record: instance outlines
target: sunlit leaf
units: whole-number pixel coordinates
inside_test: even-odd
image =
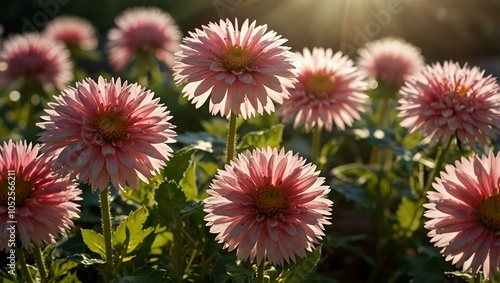
[[[71,282],[69,279],[74,277],[76,270],[72,270],[79,266],[77,262],[65,259],[57,259],[51,263],[50,267],[48,271],[48,278],[49,278],[48,282],[52,282],[56,283],[63,282]]]
[[[196,164],[192,159],[191,162],[187,169],[186,168],[185,174],[179,183],[180,186],[183,190],[188,201],[189,200],[196,200],[198,196],[198,192],[196,180]]]
[[[243,151],[249,149],[259,148],[263,148],[268,146],[273,147],[279,147],[282,140],[282,137],[284,126],[283,124],[278,124],[273,126],[269,129],[261,131],[257,131],[251,132],[242,137],[238,145],[240,151]]]
[[[98,234],[98,233],[92,230],[84,229],[81,230],[82,237],[84,242],[91,251],[100,255],[102,259],[106,259],[104,238],[102,234]]]
[[[403,196],[400,204],[396,213],[400,234],[400,236],[407,237],[411,236],[414,231],[419,228],[420,220],[422,216],[423,211],[423,207],[416,201],[410,200],[407,197]]]
[[[302,258],[298,258],[295,264],[291,264],[285,267],[275,282],[282,283],[299,283],[303,281],[316,266],[321,256],[321,252],[322,246],[318,245],[312,252],[307,252],[306,257]]]
[[[112,243],[115,248],[116,252],[121,255],[128,255],[138,248],[138,247],[142,242],[154,229],[153,227],[149,227],[143,230],[144,221],[145,222],[149,214],[148,210],[144,207],[143,207],[132,213],[131,212],[126,221],[122,222],[116,229],[112,237]],[[127,257],[123,259],[123,261],[127,261]]]

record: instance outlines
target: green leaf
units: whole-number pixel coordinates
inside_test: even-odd
[[[165,178],[162,173],[160,173],[148,179],[149,183],[140,182],[140,188],[136,190],[137,189],[128,188],[125,190],[120,190],[119,193],[124,199],[132,201],[140,205],[146,206],[150,206],[154,204],[154,193],[156,189],[163,182]]]
[[[77,254],[69,256],[68,255],[67,259],[75,262],[82,265],[87,266],[94,266],[101,265],[101,266],[105,265],[106,262],[104,260],[100,259],[93,258],[89,257],[85,254]]]
[[[76,271],[72,271],[72,269],[75,269],[78,265],[79,264],[74,261],[73,261],[66,259],[58,259],[54,261],[53,261],[48,272],[48,278],[49,278],[48,282],[52,282],[56,283],[63,282],[71,282],[67,277],[71,278],[75,276]]]
[[[191,146],[187,147],[181,149],[176,152],[168,162],[164,170],[164,174],[167,180],[171,180],[179,183],[184,177],[187,171],[191,165],[193,161],[193,156],[197,149]]]
[[[195,201],[188,201],[184,207],[179,211],[178,216],[179,219],[182,219],[190,215],[198,210],[200,210],[200,212],[203,208],[203,204],[201,202]]]
[[[419,228],[420,220],[422,216],[423,211],[423,207],[416,201],[409,200],[407,197],[403,196],[400,204],[396,213],[399,229],[400,236],[406,237],[410,237],[415,230]]]
[[[160,220],[165,222],[169,227],[173,228],[176,226],[178,213],[185,207],[187,200],[185,194],[175,181],[170,180],[162,183],[155,193],[155,200],[157,201],[158,209],[160,216]]]
[[[105,251],[105,247],[104,238],[102,234],[98,234],[98,233],[92,230],[86,229],[82,229],[81,231],[82,237],[84,242],[91,251],[100,255],[102,259],[106,259]]]
[[[81,282],[78,277],[76,272],[72,272],[67,274],[63,277],[62,277],[56,281],[49,281],[47,282],[62,283],[72,283]]]
[[[228,124],[229,124],[227,119],[219,118],[220,117],[215,117],[209,120],[210,121],[203,120],[200,122],[203,128],[207,133],[214,134],[219,136],[224,137],[227,135]]]
[[[115,248],[116,252],[121,255],[125,256],[122,260],[123,262],[130,260],[130,257],[126,257],[137,249],[142,242],[154,229],[153,227],[149,227],[143,230],[143,225],[147,218],[149,214],[148,210],[144,207],[142,207],[134,212],[130,213],[126,221],[122,222],[116,229],[112,237],[112,243]]]
[[[239,259],[237,262],[229,263],[231,264],[226,265],[226,271],[229,275],[231,279],[231,282],[240,283],[244,283],[249,282],[250,279],[255,276],[255,272],[253,269],[246,261],[242,263]]]
[[[283,124],[278,124],[273,126],[267,130],[250,132],[243,137],[242,138],[238,145],[240,151],[245,151],[243,150],[258,148],[263,148],[268,146],[275,147],[279,147],[282,140],[282,137],[284,126]]]
[[[307,253],[306,257],[302,258],[298,258],[295,264],[293,264],[286,266],[278,277],[276,282],[281,283],[295,283],[295,282],[299,283],[303,281],[316,266],[321,256],[321,252],[322,246],[318,245],[312,252]]]
[[[367,235],[363,234],[358,234],[350,236],[345,236],[339,237],[341,236],[328,235],[325,239],[323,247],[326,253],[326,254],[330,254],[334,252],[338,248],[345,250],[351,254],[357,256],[362,259],[372,267],[375,263],[374,259],[367,254],[360,246],[361,244],[356,245],[356,243],[367,238]]]
[[[134,283],[155,282],[174,282],[166,276],[166,270],[155,269],[151,267],[147,266],[143,266],[131,275],[129,276],[124,276],[120,278],[110,281],[116,283]]]
[[[330,185],[331,189],[341,194],[346,200],[351,201],[360,209],[365,211],[370,209],[371,205],[369,193],[367,191],[362,185],[354,183],[348,183],[332,182]]]
[[[190,164],[186,170],[184,176],[180,181],[179,184],[180,186],[183,190],[188,201],[189,200],[197,200],[198,198],[198,192],[196,180],[196,164],[191,158],[191,162]]]
[[[220,136],[212,134],[205,132],[187,132],[176,137],[177,142],[183,144],[188,145],[188,148],[192,148],[204,151],[205,152],[213,154],[215,156],[220,156],[224,155],[226,144],[226,139]]]

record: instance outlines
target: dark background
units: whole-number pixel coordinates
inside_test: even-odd
[[[89,0],[1,0],[0,5],[0,22],[4,28],[4,37],[9,34],[43,29],[47,21],[61,14],[74,14],[88,19],[99,29],[101,41],[105,40],[107,32],[114,24],[114,17],[128,7],[137,6],[158,6],[170,13],[175,19],[185,34],[211,21],[216,21],[220,18],[234,18],[256,20],[258,24],[267,24],[268,27],[289,40],[288,44],[295,51],[301,51],[304,46],[310,47],[321,46],[343,51],[354,57],[357,49],[367,41],[386,36],[395,36],[403,38],[422,49],[423,54],[428,62],[440,61],[450,59],[469,62],[482,66],[495,75],[500,75],[500,68],[498,63],[500,52],[500,0],[358,0],[354,1],[344,0],[177,0],[117,1]]]

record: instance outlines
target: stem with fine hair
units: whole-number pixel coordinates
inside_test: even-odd
[[[228,163],[233,159],[234,155],[236,139],[236,132],[237,116],[233,113],[231,113],[229,120],[229,128],[227,137],[226,158],[226,163]]]
[[[20,263],[21,271],[25,281],[28,283],[32,283],[34,282],[32,276],[31,278],[31,274],[28,269],[25,257],[25,252],[23,248],[19,248],[17,249],[16,250],[16,255],[19,262]]]
[[[109,198],[109,188],[105,188],[100,194],[101,215],[102,217],[102,227],[105,245],[106,264],[107,264],[108,271],[112,271],[114,267],[113,258],[112,236],[111,227],[111,218]]]
[[[260,264],[258,266],[257,274],[256,283],[262,283],[263,281],[264,273],[265,257]]]
[[[47,273],[44,260],[43,259],[43,254],[41,249],[39,245],[34,244],[32,248],[34,257],[41,277],[41,281],[44,282],[45,282],[47,277]]]
[[[312,162],[318,166],[319,166],[318,162],[319,162],[320,153],[321,145],[321,129],[317,126],[319,125],[315,125],[312,132],[312,150],[311,148],[312,154]]]

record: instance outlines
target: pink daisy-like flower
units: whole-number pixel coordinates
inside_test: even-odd
[[[277,113],[286,121],[294,119],[294,128],[303,125],[308,133],[315,126],[331,131],[334,122],[339,129],[344,130],[346,126],[351,126],[356,119],[360,119],[359,112],[364,110],[364,104],[369,96],[361,93],[369,87],[367,83],[354,65],[354,62],[340,52],[333,54],[333,49],[313,48],[312,53],[308,48],[304,48],[303,54],[296,53],[296,64],[298,71],[298,81],[293,87],[289,89],[291,96],[284,101]]]
[[[447,165],[444,172],[434,181],[433,186],[438,192],[427,192],[429,203],[423,205],[426,209],[424,216],[431,219],[425,223],[425,228],[431,230],[428,234],[435,246],[442,248],[441,252],[445,259],[458,267],[462,267],[464,271],[471,269],[474,274],[481,270],[483,271],[485,278],[489,278],[496,272],[500,272],[500,154],[490,153],[488,157],[484,154],[481,158],[477,155],[455,161],[455,166]]]
[[[178,51],[182,33],[171,16],[167,13],[158,8],[150,7],[136,7],[125,10],[122,14],[117,17],[115,21],[118,28],[111,29],[108,34],[108,40],[107,47],[111,66],[117,71],[122,70],[136,57],[139,52],[154,54],[158,60],[163,62],[170,67],[173,65],[174,57],[174,53]]]
[[[222,170],[219,170],[208,191],[211,196],[204,200],[207,224],[210,228],[210,232],[218,234],[215,239],[230,251],[237,248],[237,257],[244,260],[249,258],[251,262],[257,257],[257,264],[261,263],[266,255],[271,264],[281,264],[285,262],[296,261],[296,256],[304,257],[324,235],[324,225],[330,224],[327,215],[331,215],[331,208],[332,202],[326,197],[330,189],[323,185],[325,179],[318,176],[319,172],[315,171],[316,167],[289,151],[285,153],[284,149],[278,151],[269,147],[267,149],[248,151],[241,154]]]
[[[33,146],[24,142],[15,142],[9,141],[0,146],[0,250],[6,251],[11,249],[16,237],[12,237],[11,233],[17,233],[18,239],[26,250],[32,242],[40,246],[44,243],[55,243],[57,237],[73,227],[72,218],[79,218],[79,205],[73,201],[82,200],[79,196],[82,192],[66,177],[60,177],[51,170],[54,161],[43,155],[38,155],[39,149],[38,145]]]
[[[389,37],[367,43],[366,46],[358,51],[359,56],[357,65],[362,73],[367,77],[375,79],[401,87],[407,78],[418,73],[424,67],[424,60],[420,50],[413,45],[401,39]]]
[[[65,86],[73,77],[72,69],[73,65],[70,59],[70,54],[63,44],[42,36],[36,33],[30,33],[23,35],[15,35],[6,40],[3,44],[3,49],[0,53],[0,88],[5,88],[19,80],[26,82],[36,82],[44,86],[48,84],[54,85],[57,89],[63,89]]]
[[[97,83],[89,78],[64,91],[62,95],[55,97],[56,103],[49,103],[50,109],[46,110],[48,116],[40,117],[46,121],[36,124],[45,130],[40,135],[39,141],[43,142],[42,151],[56,156],[55,166],[61,169],[60,174],[65,175],[71,172],[71,176],[91,185],[92,190],[105,190],[110,179],[116,189],[124,189],[127,183],[132,188],[139,188],[139,178],[147,183],[149,178],[157,171],[163,167],[172,154],[172,150],[167,143],[175,142],[173,138],[176,134],[172,129],[176,127],[167,121],[172,118],[163,104],[158,104],[160,98],[154,98],[154,93],[136,84],[121,83],[120,79],[107,81],[100,76]]]
[[[266,33],[267,25],[256,26],[255,21],[250,24],[247,19],[239,29],[237,19],[234,25],[228,20],[221,20],[219,24],[211,23],[187,37],[183,41],[180,52],[176,53],[176,64],[174,68],[174,78],[177,84],[187,83],[183,90],[184,95],[198,108],[209,98],[209,108],[213,116],[220,112],[222,116],[229,117],[230,112],[241,116],[246,119],[253,116],[257,113],[262,114],[264,110],[268,113],[275,111],[273,101],[280,104],[290,95],[287,88],[291,88],[296,80],[295,68],[292,64],[293,53],[289,52],[289,48],[281,45],[287,41],[272,31]]]
[[[44,33],[46,36],[55,40],[63,42],[66,46],[70,47],[75,46],[83,50],[91,50],[96,48],[97,46],[96,30],[88,20],[74,16],[60,16],[50,21],[45,28]]]
[[[466,64],[462,67],[457,63],[446,61],[443,65],[439,63],[429,66],[418,75],[410,78],[400,92],[401,97],[398,105],[399,116],[403,118],[401,126],[408,128],[410,134],[422,130],[424,136],[431,136],[431,144],[435,144],[440,139],[445,146],[455,134],[460,143],[468,142],[473,149],[477,139],[482,146],[487,144],[486,136],[495,140],[496,136],[492,128],[500,126],[500,99],[499,86],[493,76],[484,77],[484,72],[477,67],[469,68]]]

